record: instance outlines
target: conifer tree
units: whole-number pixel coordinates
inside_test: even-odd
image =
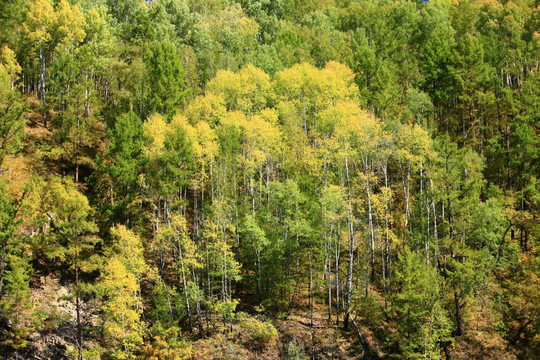
[[[132,202],[137,198],[136,194],[138,189],[137,182],[144,166],[144,158],[143,149],[144,143],[142,122],[136,114],[132,111],[121,115],[115,124],[113,129],[109,130],[108,134],[111,141],[108,153],[108,157],[113,163],[107,168],[115,188],[115,193],[111,201],[112,212],[111,217],[112,219],[129,223],[132,216],[133,208]]]
[[[24,136],[25,119],[24,114],[26,107],[19,94],[11,88],[10,81],[10,77],[4,66],[0,61],[0,174],[3,174],[2,164],[5,156],[17,152],[22,146],[22,140]]]
[[[77,346],[77,358],[83,360],[83,334],[84,326],[81,311],[81,299],[84,293],[84,282],[81,278],[82,274],[95,270],[99,262],[96,247],[100,240],[96,235],[98,228],[92,219],[93,211],[86,197],[77,190],[74,183],[68,180],[61,180],[53,177],[48,183],[48,192],[43,200],[44,210],[51,214],[51,228],[45,235],[43,245],[48,257],[53,260],[58,259],[70,269],[74,278],[74,284],[73,291],[75,296],[76,310],[76,327],[75,342]]]
[[[148,97],[148,107],[143,115],[148,115],[156,112],[168,116],[174,115],[184,105],[183,102],[186,95],[186,90],[184,80],[185,73],[180,58],[174,45],[169,42],[153,43],[149,48],[144,60],[146,65],[148,76],[148,83],[150,87]]]

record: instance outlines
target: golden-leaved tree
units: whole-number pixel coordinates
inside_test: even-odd
[[[101,285],[105,298],[103,309],[105,313],[104,327],[108,350],[112,357],[120,359],[129,359],[133,357],[142,343],[145,328],[145,324],[141,317],[143,313],[143,305],[141,287],[143,279],[151,277],[152,273],[144,258],[142,240],[138,235],[121,225],[112,229],[111,233],[113,238],[112,255],[102,271]]]

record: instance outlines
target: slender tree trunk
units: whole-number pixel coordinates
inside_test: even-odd
[[[366,180],[365,179],[366,192],[368,203],[368,218],[370,241],[370,250],[369,252],[371,256],[371,283],[375,282],[375,259],[374,252],[375,248],[374,241],[374,234],[372,212],[371,195],[369,175],[368,159],[366,154],[364,161],[364,168]],[[368,287],[366,284],[366,291]]]
[[[332,237],[333,227],[334,225],[332,220],[331,225],[330,234],[328,242],[328,252],[327,250],[328,256],[328,322],[329,326],[331,324],[332,306],[332,278],[331,274],[332,266],[332,251],[331,247],[332,243]]]
[[[433,212],[434,232],[433,230],[434,238],[434,248],[435,246],[434,255],[434,263],[437,268],[438,265],[438,254],[439,256],[438,250],[439,252],[438,245],[438,233],[437,220],[437,216],[435,202],[434,196],[431,202]],[[434,191],[433,182],[431,176],[431,172],[430,175],[430,184],[432,193]]]
[[[199,335],[202,339],[203,333],[203,329],[201,311],[201,306],[199,293],[199,289],[197,289],[196,294],[196,303],[197,319]],[[196,277],[194,268],[193,270],[192,268],[192,276],[196,284],[198,285],[199,281],[198,282],[198,277]]]
[[[259,295],[262,293],[262,277],[261,260],[260,251],[257,249],[255,249],[257,262],[258,276],[258,280],[257,287]]]
[[[512,188],[512,180],[510,166],[510,130],[508,122],[507,121],[506,128],[505,138],[506,142],[506,158],[508,186],[508,189],[511,190]]]
[[[189,331],[191,334],[192,330],[191,311],[188,293],[187,283],[185,273],[185,272],[182,249],[181,248],[180,239],[178,239],[178,249],[181,265],[182,278],[186,303],[186,308],[189,326]]]
[[[41,45],[39,54],[41,66],[41,93],[42,103],[43,113],[44,127],[47,128],[47,122],[46,101],[46,93],[45,72],[45,58],[44,49]]]
[[[426,222],[427,226],[427,232],[425,240],[426,264],[427,265],[429,266],[430,259],[429,256],[430,251],[429,247],[429,243],[430,231],[429,232],[430,226],[430,206],[429,201],[430,200],[426,199],[426,205],[425,203],[426,208],[427,214],[426,213],[427,218]]]
[[[390,287],[391,259],[391,239],[389,235],[389,209],[390,205],[388,181],[388,157],[385,158],[385,163],[383,168],[385,180],[385,246],[387,261],[385,266],[383,261],[383,282],[385,298],[385,308],[387,308],[387,287],[386,266],[388,266],[388,288]],[[384,260],[384,254],[383,257]]]
[[[309,287],[310,295],[309,299],[310,303],[310,326],[313,327],[313,278],[312,261],[312,257],[311,248],[308,249],[309,262],[310,282]]]
[[[340,318],[340,305],[339,301],[340,301],[339,291],[340,287],[339,272],[339,265],[340,245],[340,241],[341,231],[340,222],[338,222],[338,230],[336,238],[335,236],[336,241],[335,248],[335,269],[336,303],[336,325],[339,326]]]
[[[89,77],[88,73],[88,69],[86,69],[85,72],[85,94],[84,109],[85,107],[84,116],[86,118],[88,118],[89,114],[89,92],[88,81]]]
[[[83,356],[82,352],[83,348],[83,331],[81,317],[81,310],[79,292],[78,286],[79,284],[79,270],[80,272],[79,264],[79,260],[77,255],[75,266],[75,275],[76,297],[76,310],[77,332],[77,342],[78,356],[78,360],[83,360]]]
[[[77,96],[77,107],[76,114],[77,126],[76,130],[77,130],[76,151],[76,158],[75,179],[75,183],[78,184],[79,182],[79,158],[80,138],[80,127],[79,106],[79,99]]]
[[[462,323],[461,310],[464,304],[460,304],[459,297],[458,293],[456,289],[454,289],[455,310],[455,318],[456,324],[455,335],[460,337],[463,333]]]
[[[126,336],[126,332],[125,323],[126,322],[124,308],[122,307],[121,317],[122,325],[122,340],[124,352],[127,353],[127,346],[125,340]],[[122,291],[120,290],[118,290],[118,294],[119,298],[122,298]],[[128,354],[127,359],[130,359],[129,355]]]
[[[352,214],[352,206],[351,197],[350,182],[348,162],[348,158],[346,156],[345,161],[346,173],[346,177],[348,192],[348,198],[347,221],[348,230],[349,248],[349,263],[347,279],[347,298],[345,310],[344,327],[347,331],[349,325],[350,309],[350,303],[352,291],[353,266],[354,260],[354,244],[355,246],[354,232]]]
[[[402,183],[405,199],[405,219],[403,231],[403,247],[405,247],[405,242],[407,230],[409,224],[408,220],[410,215],[409,205],[410,185],[410,162],[408,162],[406,179],[403,171],[401,161],[399,165],[400,167],[402,178]]]
[[[2,252],[0,258],[0,294],[2,294],[4,277],[5,272],[5,268],[6,248],[6,244],[2,245]]]
[[[197,249],[199,249],[198,236],[198,225],[199,221],[198,206],[198,194],[197,187],[195,187],[194,192],[194,206],[193,227],[193,240],[197,245]]]

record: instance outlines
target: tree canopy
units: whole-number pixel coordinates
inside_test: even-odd
[[[0,4],[0,354],[6,358],[148,359],[355,358],[413,359],[487,358],[535,358],[540,351],[540,254],[539,10],[537,1],[284,0],[142,0],[114,1],[64,0],[11,0]]]

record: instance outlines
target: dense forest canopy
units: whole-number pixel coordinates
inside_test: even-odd
[[[121,0],[0,0],[0,353],[2,358],[103,359],[412,359],[534,359],[540,355],[540,74],[540,8],[537,0],[363,0]]]

